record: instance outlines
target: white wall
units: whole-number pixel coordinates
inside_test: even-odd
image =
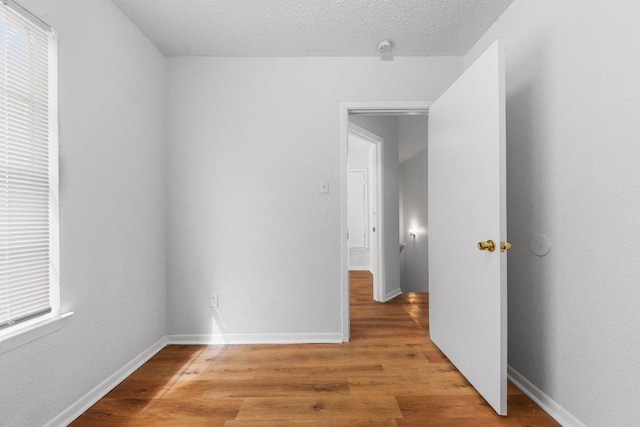
[[[165,114],[165,83],[164,58],[109,0],[73,1],[21,0],[21,4],[55,28],[59,34],[60,203],[61,257],[61,311],[74,311],[75,315],[66,327],[49,335],[0,355],[0,426],[38,426],[43,425],[166,334],[165,154],[164,118]]]
[[[168,329],[171,334],[249,333],[254,334],[287,333],[292,334],[341,333],[341,316],[340,147],[340,101],[404,100],[433,100],[461,73],[461,58],[397,58],[393,61],[381,61],[376,58],[168,58],[169,222],[169,254]],[[211,291],[219,293],[220,305],[215,312],[209,308],[207,296]],[[330,180],[331,194],[320,194],[320,181]],[[395,234],[398,226],[396,213]]]
[[[426,116],[399,116],[399,159],[401,163],[400,196],[400,243],[406,245],[400,256],[400,282],[403,292],[428,292],[428,263],[424,264],[423,260],[428,258],[428,247],[425,233],[421,238],[414,239],[409,236],[409,226],[405,224],[404,175],[406,175],[404,171],[407,160],[416,155],[427,147],[428,131],[428,120]],[[409,187],[406,191],[410,192],[408,199],[409,207],[411,211],[411,219],[416,226],[416,221],[424,225],[426,233],[427,218],[426,205],[427,188],[426,183],[427,166],[426,161],[422,167],[418,161],[414,161],[409,173],[415,180],[409,182]],[[419,183],[416,174],[423,177]],[[426,197],[423,204],[420,198],[421,196]],[[419,209],[425,209],[421,213]]]
[[[428,292],[429,288],[428,261],[428,232],[427,228],[428,220],[428,194],[427,190],[428,168],[428,150],[425,148],[401,164],[401,174],[403,199],[403,230],[401,238],[406,244],[402,254],[401,275],[401,288],[403,292]],[[408,236],[411,229],[415,230],[416,237]]]
[[[640,417],[640,402],[638,398],[640,338],[640,285],[640,220],[640,77],[640,13],[638,0],[602,1],[558,0],[515,1],[467,55],[465,62],[468,66],[497,36],[506,38],[507,119],[508,233],[514,247],[509,253],[509,364],[587,426],[636,426]],[[530,235],[544,233],[552,243],[548,256],[538,258],[526,248]]]

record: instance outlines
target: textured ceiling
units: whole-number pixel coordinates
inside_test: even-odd
[[[131,19],[166,56],[198,55],[207,56],[377,56],[377,42],[389,38],[394,44],[393,55],[398,56],[463,56],[513,0],[112,0]]]

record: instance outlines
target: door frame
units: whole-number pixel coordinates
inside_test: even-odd
[[[350,297],[348,260],[349,254],[347,235],[347,200],[348,152],[349,114],[388,115],[428,115],[428,111],[433,101],[368,101],[364,102],[340,102],[340,179],[341,201],[341,276],[342,298],[342,340],[347,343],[350,339]],[[380,209],[378,213],[378,222],[382,223],[384,217],[383,206],[383,191],[384,177],[383,168],[379,167],[378,174],[380,178],[379,183],[378,205]],[[377,239],[379,244],[378,259],[379,276],[384,275],[384,235]],[[378,291],[383,297],[386,293],[384,287],[384,277],[377,281],[382,286]],[[380,155],[377,160],[382,166],[382,147],[380,147]],[[374,286],[374,298],[376,291]],[[382,226],[380,230],[384,231]]]
[[[382,229],[381,225],[383,216],[382,207],[382,149],[384,141],[381,137],[368,131],[365,129],[352,123],[349,123],[348,135],[352,134],[368,141],[373,144],[376,160],[375,175],[369,173],[364,169],[348,169],[348,171],[360,170],[364,171],[367,178],[368,190],[371,186],[371,179],[375,180],[374,185],[374,191],[376,195],[374,203],[372,203],[368,194],[367,195],[368,210],[369,214],[367,219],[368,235],[368,249],[370,252],[370,268],[373,274],[373,290],[374,300],[381,301],[383,297],[380,291],[384,288],[384,277],[383,273],[384,269],[381,264],[382,254],[381,240],[379,236]],[[372,223],[371,218],[371,204],[375,204],[374,210],[376,213],[376,224]],[[371,232],[371,226],[376,227],[376,233]],[[371,258],[371,250],[375,256]],[[350,251],[355,249],[349,248]]]

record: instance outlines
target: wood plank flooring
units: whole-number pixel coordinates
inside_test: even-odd
[[[193,346],[170,346],[166,347],[74,422],[71,426],[194,426],[247,427],[278,426],[326,427],[369,426],[419,427],[440,426],[559,426],[556,422],[514,386],[509,385],[508,417],[499,417],[430,340],[428,333],[428,294],[405,294],[383,305],[372,301],[372,278],[368,272],[351,272],[351,342],[344,344]]]

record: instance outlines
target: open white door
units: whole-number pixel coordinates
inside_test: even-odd
[[[429,206],[430,335],[433,341],[496,411],[503,416],[507,410],[507,311],[506,252],[501,251],[501,242],[506,242],[506,222],[505,89],[503,40],[498,40],[429,108],[428,176]],[[495,251],[479,250],[479,242],[495,241]]]
[[[367,169],[352,169],[348,171],[347,187],[348,195],[348,233],[349,249],[369,249],[368,238],[369,205],[368,200]]]

